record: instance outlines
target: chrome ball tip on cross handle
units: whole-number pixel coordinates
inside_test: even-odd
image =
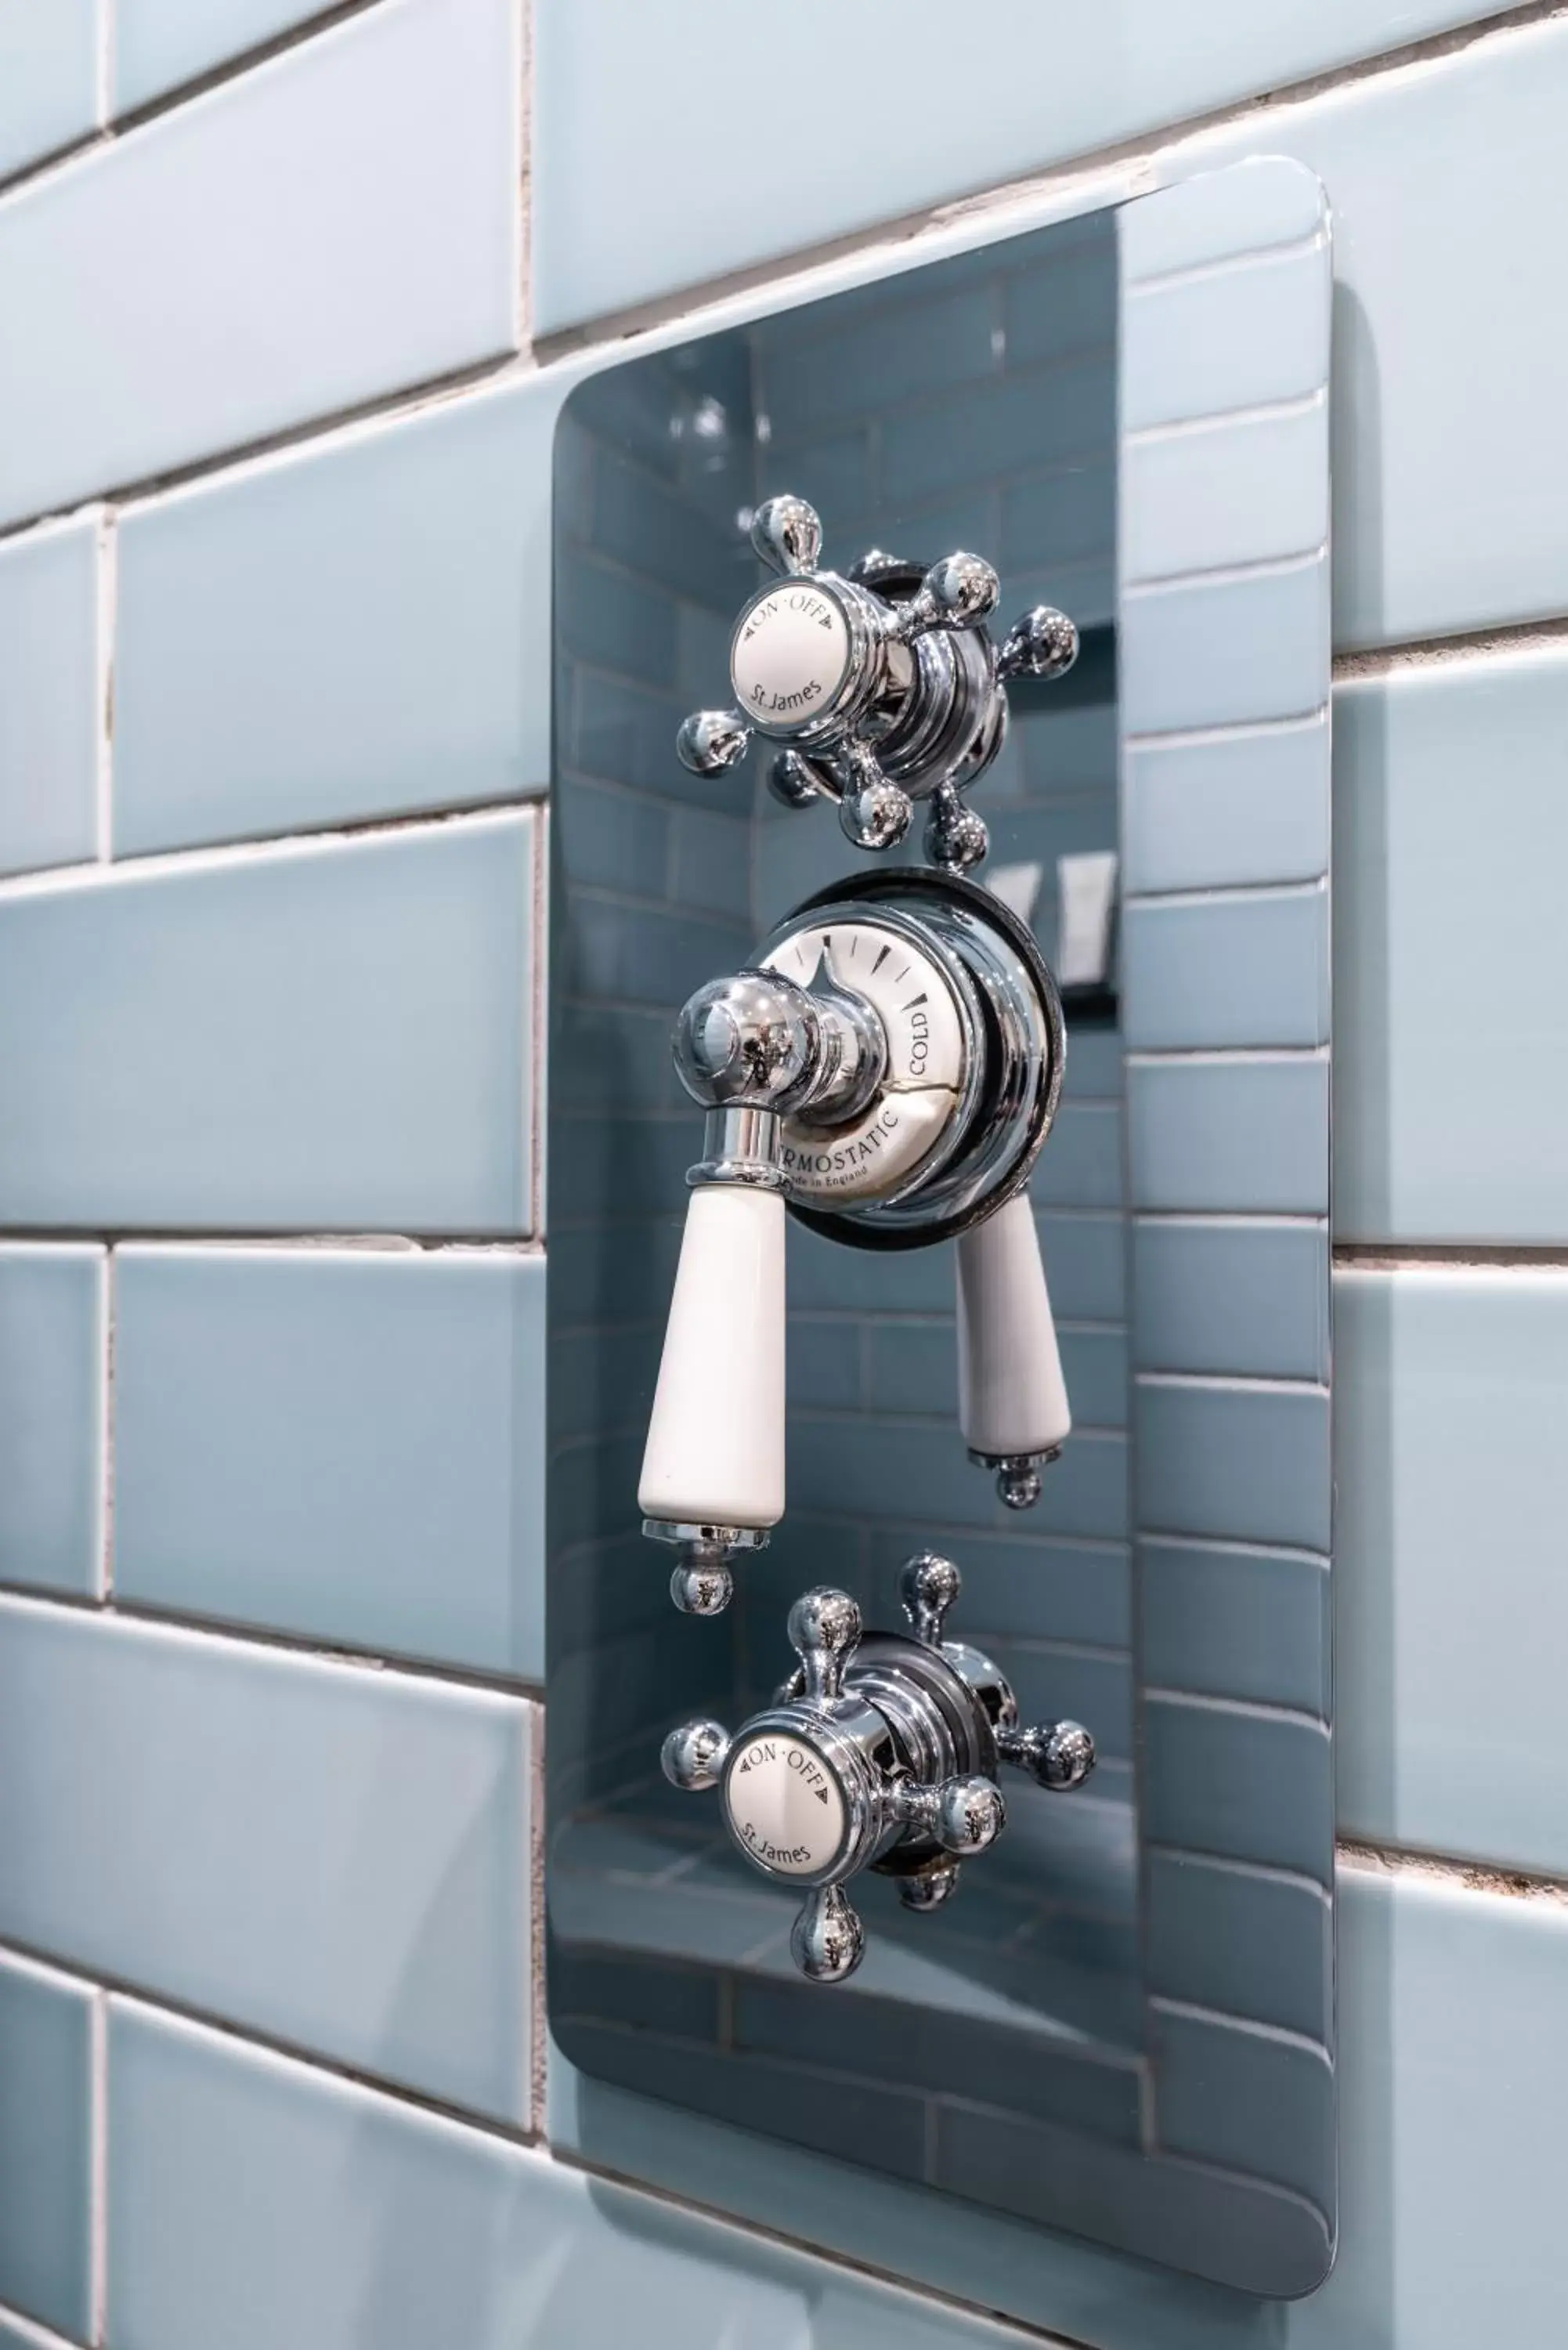
[[[842,574],[821,567],[822,523],[806,501],[787,493],[767,500],[752,517],[751,543],[778,578],[748,599],[735,624],[730,662],[733,707],[694,712],[678,731],[677,754],[690,769],[703,775],[726,772],[742,758],[754,736],[778,745],[768,780],[776,796],[792,808],[823,798],[836,802],[845,835],[857,847],[877,851],[897,846],[908,834],[916,800],[929,802],[924,845],[930,862],[955,873],[973,868],[988,853],[987,827],[960,797],[995,760],[1006,734],[1008,681],[1061,676],[1077,657],[1078,631],[1066,615],[1044,605],[1020,617],[998,650],[987,627],[1001,595],[997,572],[983,557],[958,550],[924,569],[875,550]]]
[[[801,1595],[790,1611],[788,1631],[799,1665],[773,1704],[731,1736],[718,1721],[701,1718],[670,1731],[660,1753],[665,1777],[686,1793],[718,1789],[726,1826],[738,1849],[764,1876],[805,1896],[791,1933],[792,1957],[805,1978],[824,1984],[846,1981],[864,1957],[866,1930],[844,1887],[867,1866],[895,1878],[903,1906],[919,1915],[942,1906],[957,1889],[961,1864],[983,1854],[1004,1830],[1007,1807],[995,1776],[1002,1762],[1020,1767],[1041,1786],[1058,1792],[1081,1784],[1094,1765],[1094,1740],[1081,1725],[1064,1721],[1021,1730],[1013,1691],[983,1652],[941,1637],[961,1581],[952,1562],[926,1552],[907,1563],[900,1583],[909,1634],[865,1633],[858,1607],[847,1594],[824,1586]]]

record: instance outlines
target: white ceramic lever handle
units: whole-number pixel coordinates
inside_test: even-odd
[[[1021,1193],[957,1241],[960,1414],[962,1435],[971,1452],[989,1461],[1020,1461],[1055,1451],[1071,1431],[1071,1413],[1035,1228],[1028,1197]]]
[[[638,1495],[645,1516],[672,1524],[765,1529],[779,1522],[784,1508],[785,1209],[779,1189],[741,1182],[711,1182],[694,1188],[690,1201]]]

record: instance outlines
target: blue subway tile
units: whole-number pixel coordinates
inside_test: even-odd
[[[1554,1243],[1568,1236],[1568,1110],[1542,1060],[1554,1051],[1555,1007],[1568,981],[1568,939],[1559,915],[1555,879],[1565,847],[1560,749],[1568,714],[1568,658],[1557,647],[1399,670],[1388,676],[1349,681],[1335,700],[1336,937],[1336,1231],[1346,1238]],[[1454,1071],[1466,1070],[1464,1116],[1454,1116]],[[1455,941],[1465,939],[1465,984],[1453,985]],[[1487,776],[1484,821],[1478,820],[1477,776]]]
[[[1568,1279],[1557,1268],[1345,1269],[1336,1278],[1337,1591],[1341,1819],[1348,1834],[1562,1874],[1568,1866],[1568,1748],[1558,1666],[1568,1634],[1568,1601],[1559,1569],[1560,1531],[1568,1504],[1561,1404],[1568,1366]],[[1458,1724],[1485,1722],[1490,1762],[1478,1771]]]
[[[1123,685],[1122,724],[1129,736],[1197,730],[1313,713],[1327,699],[1330,653],[1327,560],[1319,555],[1271,570],[1143,588],[1123,596],[1119,653]]]
[[[561,387],[540,379],[466,399],[125,510],[118,530],[114,847],[122,854],[453,805],[471,805],[541,789],[548,775],[548,450]]]
[[[764,497],[794,490],[817,506],[832,540],[841,546],[847,536],[846,518],[866,512],[872,498],[872,443],[869,425],[844,432],[824,434],[787,451],[769,448],[759,461],[758,489]],[[913,484],[916,495],[927,487],[921,475]]]
[[[552,19],[542,26],[536,68],[541,135],[537,287],[540,326],[548,331],[969,192],[1104,148],[1159,124],[1186,119],[1464,19],[1451,1],[1361,0],[1289,20],[1226,0],[1196,41],[1150,4],[1117,19],[1010,25],[1007,68],[933,36],[890,48],[869,22],[834,20],[836,74],[830,89],[818,68],[824,21],[772,5],[742,42],[722,0],[686,0],[654,29],[637,21],[607,54],[593,20]],[[1178,214],[1148,266],[1308,234],[1319,192],[1273,165],[1252,195],[1196,220]],[[792,175],[787,207],[755,167],[756,128],[746,109],[761,56],[780,86],[812,89],[814,147],[836,159],[832,173]],[[701,156],[679,154],[658,133],[661,95],[709,126]],[[868,136],[862,93],[876,88],[887,129]],[[1283,134],[1271,114],[1262,136],[1276,151]],[[887,268],[886,245],[871,265]]]
[[[10,1223],[120,1228],[524,1231],[529,1221],[532,816],[520,814],[391,837],[243,858],[209,867],[122,868],[92,884],[22,894],[0,905],[0,1076],[10,1111],[0,1130],[0,1212]]]
[[[680,611],[674,600],[573,544],[558,550],[554,584],[558,650],[581,661],[600,664],[623,685],[675,686],[680,642]],[[673,731],[660,741],[657,755],[661,770],[674,765]],[[581,680],[580,691],[597,691],[597,679]],[[714,681],[715,691],[723,691],[723,667]]]
[[[1115,791],[1120,743],[1115,699],[1102,703],[1023,712],[1015,720],[1025,790],[1032,796],[1064,796]]]
[[[1120,1215],[1075,1213],[1037,1214],[1036,1222],[1054,1315],[1061,1321],[1120,1322],[1127,1305],[1127,1228]]]
[[[1142,1784],[1145,1830],[1154,1843],[1305,1874],[1326,1885],[1333,1866],[1334,1835],[1331,1745],[1327,1726],[1293,1713],[1178,1697],[1161,1692],[1146,1696],[1143,1708]]]
[[[115,113],[123,114],[325,12],[321,0],[114,0],[116,15],[113,54]]]
[[[1087,462],[1010,485],[1002,498],[998,560],[1006,574],[1093,558],[1113,560],[1116,532],[1116,490],[1114,468],[1107,463]]]
[[[751,924],[723,923],[713,916],[597,899],[585,894],[577,896],[565,918],[557,917],[564,933],[558,967],[574,994],[668,1007],[671,1020],[686,995],[717,972],[732,966],[751,942]]]
[[[1064,1083],[1064,1099],[1120,1099],[1123,1085],[1123,1049],[1119,1035],[1109,1025],[1090,1025],[1068,1022],[1068,1047]]]
[[[1064,1717],[1085,1722],[1092,1731],[1100,1762],[1128,1761],[1132,1759],[1134,1693],[1131,1659],[1125,1656],[1086,1655],[1067,1648],[1026,1642],[1002,1635],[993,1636],[989,1650],[1011,1681],[1024,1721],[1047,1721]]]
[[[1173,1217],[1136,1220],[1132,1232],[1136,1310],[1133,1326],[1134,1360],[1140,1370],[1199,1372],[1324,1381],[1328,1378],[1329,1327],[1328,1237],[1325,1224],[1307,1222]]]
[[[1158,427],[1123,440],[1121,574],[1127,584],[1294,556],[1325,546],[1328,533],[1328,406],[1325,388],[1307,400],[1252,414]]]
[[[514,1699],[10,1598],[1,1602],[0,1934],[514,2124],[528,2117],[530,1708]]]
[[[1325,709],[1309,717],[1258,729],[1201,734],[1189,740],[1133,742],[1127,744],[1123,839],[1126,888],[1130,894],[1314,880],[1328,871],[1331,806],[1328,713]]]
[[[593,473],[591,544],[596,551],[628,567],[652,583],[643,591],[687,597],[729,616],[753,585],[755,563],[745,537],[736,529],[732,517],[723,528],[693,511],[690,500],[674,494],[640,466],[603,447],[596,452]]]
[[[672,810],[661,802],[627,791],[574,778],[570,797],[569,838],[563,847],[563,861],[573,883],[658,899],[669,898]],[[718,821],[703,812],[699,822]]]
[[[1121,423],[1127,432],[1244,407],[1251,408],[1301,397],[1328,382],[1332,276],[1326,242],[1319,230],[1302,243],[1260,253],[1231,265],[1127,288],[1121,317]],[[1121,216],[1136,223],[1137,210]]]
[[[542,1679],[544,1260],[492,1253],[298,1252],[126,1247],[116,1260],[115,1586],[122,1600],[184,1614],[255,1623],[303,1636]]]
[[[854,1989],[828,2012],[799,1983],[742,1976],[735,1986],[735,2035],[740,2047],[781,2055],[793,2063],[919,2085],[929,2095],[953,2094],[980,2102],[1050,2116],[1091,2135],[1136,2143],[1139,2129],[1140,2079],[1136,2064],[1096,2061],[1066,2041],[1054,2012],[1044,2029],[1029,2030],[1022,2002],[1012,2002],[1012,2015],[998,2016],[981,1984],[950,1973],[956,1993],[975,2002],[961,2033],[933,2034],[919,1995],[930,1972],[917,1958],[909,1969],[909,1993],[889,1962],[915,1957],[885,1942],[872,1950]],[[1044,2002],[1053,1954],[1032,1951],[1034,1982]],[[865,1981],[880,1959],[885,1970],[875,1988]]]
[[[881,484],[888,499],[931,496],[971,481],[1038,471],[1044,465],[1101,455],[1110,448],[1114,432],[1114,366],[1108,352],[1047,370],[1001,377],[938,402],[888,416],[880,429]]]
[[[1117,214],[1123,276],[1129,286],[1293,244],[1323,231],[1326,209],[1324,191],[1307,170],[1287,157],[1272,155],[1254,161],[1237,178],[1210,169],[1160,192],[1158,203],[1125,205]]]
[[[807,2253],[553,2162],[545,2152],[514,2146],[123,2000],[114,2002],[110,2034],[109,2332],[129,2349],[204,2350],[219,2327],[234,2350],[268,2350],[283,2340],[337,2350],[371,2338],[385,2350],[410,2350],[430,2340],[460,2340],[477,2350],[555,2350],[617,2343],[631,2329],[648,2350],[732,2339],[753,2350],[834,2349],[895,2339],[908,2350],[979,2350],[1002,2338],[988,2319],[921,2301],[897,2286],[812,2259]],[[237,2161],[249,2185],[244,2196],[231,2191]]]
[[[1557,316],[1532,297],[1533,271],[1498,268],[1520,222],[1544,219],[1559,167],[1558,114],[1568,58],[1568,27],[1552,19],[1518,28],[1519,36],[1475,43],[1416,75],[1391,74],[1328,89],[1286,114],[1272,109],[1188,143],[1182,167],[1204,171],[1259,146],[1293,154],[1319,175],[1332,200],[1336,280],[1334,319],[1334,632],[1342,647],[1423,639],[1563,609],[1568,601],[1568,457],[1556,427],[1565,384],[1565,349]],[[1492,168],[1478,175],[1454,166],[1480,120],[1489,123]],[[1461,446],[1467,462],[1441,496],[1432,494]],[[1476,353],[1494,354],[1496,364],[1477,373]]]
[[[85,861],[97,855],[100,699],[98,636],[98,516],[89,515],[0,546],[0,874]]]
[[[1313,1385],[1172,1378],[1147,1375],[1137,1380],[1136,1396],[1137,1523],[1150,1532],[1291,1545],[1326,1553],[1330,1537],[1329,1406],[1327,1390]]]
[[[1327,1043],[1329,1014],[1329,910],[1327,890],[1322,885],[1225,894],[1196,899],[1129,902],[1123,909],[1121,937],[1124,1036],[1131,1050],[1300,1047]]]
[[[1123,1195],[1122,1115],[1119,1102],[1065,1102],[1057,1113],[1033,1179],[1032,1196],[1040,1209],[1098,1210],[1118,1206]]]
[[[1133,1203],[1141,1210],[1322,1216],[1328,1209],[1328,1064],[1324,1056],[1303,1054],[1131,1059],[1127,1075],[1130,1183]]]
[[[1172,2151],[1293,2188],[1329,2212],[1334,2203],[1336,2104],[1334,2071],[1327,2051],[1264,2027],[1162,2008],[1157,2011],[1158,2126],[1160,2143]]]
[[[1125,1547],[1079,1545],[1064,1540],[997,1536],[969,1528],[948,1532],[921,1523],[903,1529],[871,1529],[869,1553],[886,1620],[897,1621],[896,1577],[898,1567],[915,1551],[930,1545],[950,1553],[962,1572],[962,1596],[955,1625],[984,1645],[982,1635],[1003,1624],[1016,1636],[1103,1647],[1127,1647],[1131,1638],[1130,1570]]]
[[[1330,1594],[1326,1562],[1320,1557],[1278,1550],[1150,1538],[1140,1544],[1142,1669],[1147,1681],[1162,1688],[1276,1705],[1327,1715],[1330,1675]]]
[[[674,797],[679,766],[673,745],[682,712],[676,700],[665,700],[631,680],[579,671],[570,709],[562,712],[564,763],[585,775]],[[592,656],[592,596],[586,596],[583,614],[587,631],[582,650]],[[660,674],[676,660],[673,636],[667,655],[659,654]],[[727,778],[724,797],[732,797],[733,785]],[[609,657],[601,646],[597,657]]]
[[[106,1317],[104,1251],[92,1245],[0,1244],[0,1580],[90,1596],[101,1586],[104,1535]]]
[[[810,337],[774,334],[764,344],[760,401],[776,439],[794,441],[821,434],[902,401],[988,378],[998,369],[992,339],[997,310],[990,286],[962,284],[947,293],[900,304],[898,279],[839,299],[814,319]]]
[[[358,16],[71,162],[0,207],[0,307],[12,323],[14,359],[0,386],[0,520],[44,511],[500,354],[515,343],[518,272],[519,64],[515,12],[508,0],[418,0]]]
[[[874,1419],[867,1415],[848,1419],[797,1418],[792,1435],[789,1471],[792,1505],[826,1513],[881,1516],[895,1501],[901,1517],[913,1513],[1001,1532],[1009,1516],[995,1494],[992,1479],[978,1468],[966,1469],[962,1440],[952,1422],[935,1430],[920,1420]],[[1076,1430],[1054,1466],[1034,1513],[1040,1532],[1118,1541],[1127,1532],[1127,1444],[1119,1431]]]
[[[1062,360],[1087,350],[1111,348],[1116,341],[1118,276],[1116,264],[1115,214],[1102,210],[1057,232],[1062,253],[1052,267],[1009,273],[1005,280],[1005,352],[1008,366],[1013,369]],[[1004,269],[1010,255],[1005,247],[996,257]]]
[[[7,0],[0,9],[0,179],[90,134],[99,126],[98,58],[106,0],[51,0],[42,7],[34,0]]]
[[[1334,1913],[1323,1887],[1305,1879],[1168,1850],[1154,1850],[1147,1858],[1147,1949],[1150,1989],[1159,1996],[1270,2023],[1327,2043],[1333,2031]]]
[[[711,910],[749,920],[751,913],[751,882],[754,847],[753,825],[742,816],[717,814],[708,809],[680,809],[672,818],[670,891],[678,905]]]
[[[94,1993],[88,1987],[24,1961],[0,1957],[0,2302],[81,2341],[91,2340],[92,2054]]]

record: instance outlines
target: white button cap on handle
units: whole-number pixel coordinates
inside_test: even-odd
[[[709,1183],[692,1190],[690,1201],[638,1496],[644,1515],[669,1523],[765,1529],[778,1523],[784,1508],[785,1208],[777,1189],[742,1183]]]
[[[1035,1228],[1028,1197],[1021,1192],[984,1222],[961,1235],[956,1243],[961,1427],[968,1450],[990,1459],[1038,1455],[1059,1448],[1072,1430],[1071,1413]]]

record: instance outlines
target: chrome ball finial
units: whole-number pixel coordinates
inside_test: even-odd
[[[840,1983],[857,1970],[865,1952],[865,1930],[861,1920],[839,1885],[828,1885],[812,1892],[794,1921],[790,1939],[791,1953],[799,1970],[809,1981]]]
[[[995,609],[1000,595],[1000,581],[995,567],[980,556],[957,551],[931,567],[925,575],[919,593],[929,599],[943,626],[963,628],[979,626]]]
[[[672,1570],[670,1586],[671,1600],[680,1613],[699,1617],[712,1617],[726,1611],[733,1594],[733,1577],[721,1558],[692,1555]]]
[[[841,1695],[844,1668],[861,1637],[862,1622],[859,1607],[848,1593],[820,1586],[798,1596],[789,1611],[787,1636],[802,1662],[807,1700],[815,1704],[830,1704]]]
[[[660,1765],[667,1781],[683,1792],[700,1792],[715,1786],[729,1750],[730,1738],[720,1723],[709,1719],[697,1719],[670,1731],[660,1749]]]
[[[960,1859],[974,1856],[988,1849],[1001,1833],[1006,1819],[1005,1800],[994,1782],[982,1774],[947,1780],[937,1792],[933,1826],[936,1838],[944,1850]]]
[[[744,755],[751,739],[751,731],[738,711],[732,710],[701,710],[689,715],[677,732],[676,749],[680,762],[690,772],[707,776],[727,772]]]
[[[962,801],[950,785],[942,785],[931,797],[924,836],[925,853],[932,864],[950,872],[964,873],[981,863],[989,852],[989,830],[984,821]]]
[[[1096,1765],[1096,1747],[1092,1734],[1081,1724],[1069,1719],[1022,1730],[1007,1728],[998,1733],[998,1749],[1003,1760],[1032,1776],[1039,1785],[1056,1793],[1081,1786]]]
[[[786,576],[808,573],[815,568],[822,551],[823,527],[817,513],[805,500],[788,493],[767,499],[755,512],[750,528],[750,540],[758,556],[774,571]]]
[[[998,673],[1004,681],[1017,676],[1048,680],[1061,677],[1075,663],[1080,647],[1079,632],[1069,617],[1052,606],[1040,605],[1023,614],[1009,631],[999,654]]]
[[[899,1571],[898,1586],[900,1603],[917,1639],[934,1649],[940,1647],[946,1617],[961,1594],[961,1575],[955,1563],[942,1555],[929,1551],[913,1555]]]

